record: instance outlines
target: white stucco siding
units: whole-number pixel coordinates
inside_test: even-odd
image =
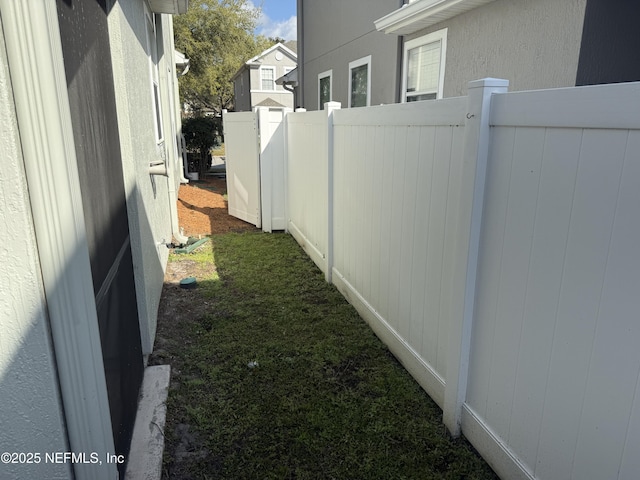
[[[575,86],[586,0],[498,0],[406,37],[410,40],[444,28],[448,28],[444,88],[444,97],[450,97],[466,95],[468,81],[487,77],[504,78],[510,81],[509,91]]]
[[[149,165],[171,155],[174,138],[168,125],[164,125],[164,142],[157,144],[154,127],[154,114],[148,56],[146,50],[146,21],[143,1],[126,2],[116,2],[108,16],[116,100],[123,165],[123,171],[127,200],[130,234],[140,321],[143,354],[149,354],[152,350],[157,322],[157,312],[163,284],[164,271],[168,257],[168,249],[162,242],[171,242],[172,238],[169,195],[169,178],[149,175]],[[164,53],[173,59],[173,50]]]
[[[49,335],[48,320],[29,202],[6,55],[3,33],[0,24],[0,140],[0,155],[2,166],[0,170],[0,263],[0,397],[0,452],[37,452],[44,456],[45,452],[62,452],[68,450],[58,387],[53,350]],[[0,478],[50,478],[61,479],[72,478],[68,464],[43,464],[24,465],[16,464],[0,464]]]

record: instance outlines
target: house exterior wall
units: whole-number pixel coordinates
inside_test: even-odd
[[[56,369],[50,336],[40,269],[32,220],[19,137],[2,28],[0,23],[0,149],[2,168],[0,175],[0,246],[0,292],[0,403],[0,445],[4,446],[3,451],[16,452],[62,452],[68,450],[61,403],[57,382]],[[4,464],[2,468],[2,478],[72,478],[69,464],[47,464],[43,462],[36,465]]]
[[[251,97],[251,102],[254,106],[265,100],[269,98],[289,108],[293,109],[293,94],[285,91],[277,91],[275,92],[252,92]]]
[[[484,77],[510,78],[510,91],[575,86],[581,47],[583,25],[587,0],[570,0],[559,2],[552,0],[498,0],[404,37],[375,31],[374,21],[400,8],[402,1],[380,0],[369,2],[340,2],[336,0],[321,3],[308,0],[298,0],[301,77],[304,108],[311,110],[318,109],[318,74],[332,69],[332,99],[348,106],[348,63],[368,55],[372,54],[371,105],[400,102],[402,87],[402,43],[448,27],[443,97],[450,97],[465,95],[468,81]]]
[[[284,68],[294,69],[297,65],[296,60],[280,49],[276,49],[255,60],[256,64],[244,65],[241,71],[234,79],[235,111],[250,111],[255,106],[261,102],[269,98],[289,108],[293,109],[294,105],[294,98],[292,93],[285,89],[280,85],[275,85],[275,90],[262,90],[260,66],[275,67],[274,81],[287,73]],[[277,53],[282,53],[282,57],[278,61]],[[244,82],[244,91],[241,87],[241,82]]]
[[[631,2],[603,0],[588,0],[586,10],[576,85],[585,85],[636,81],[640,80],[640,63],[637,58],[637,53],[640,49],[640,37],[637,33],[637,22],[640,15],[640,4],[636,2]]]
[[[348,103],[349,62],[371,55],[371,94],[370,105],[397,102],[398,80],[397,69],[399,42],[397,37],[377,32],[374,25],[375,20],[399,8],[402,2],[397,0],[372,0],[365,2],[346,2],[338,0],[329,0],[322,2],[310,0],[300,0],[298,6],[301,37],[299,41],[299,61],[303,70],[302,106],[309,110],[318,110],[318,74],[333,69],[333,94],[331,100],[341,102],[344,108]]]
[[[444,97],[462,96],[466,94],[467,84],[469,80],[489,77],[510,79],[510,91],[575,86],[586,0],[538,0],[534,2],[526,0],[497,0],[406,37],[405,41],[413,39],[444,28],[448,28],[444,88]]]
[[[170,201],[170,192],[176,189],[176,168],[168,170],[170,177],[149,175],[149,165],[154,162],[165,161],[171,166],[177,162],[175,151],[176,133],[166,118],[176,110],[168,100],[169,86],[161,82],[163,123],[163,141],[158,143],[152,126],[155,122],[149,62],[146,50],[146,20],[143,1],[127,2],[117,1],[108,16],[121,148],[134,269],[140,319],[143,354],[151,354],[157,323],[157,314],[169,250],[164,244],[172,241],[171,208],[176,208]],[[165,37],[164,44],[164,60],[159,63],[166,79],[175,76],[173,61],[173,40]],[[164,30],[168,29],[168,15],[162,15]]]
[[[249,70],[245,68],[241,72],[234,80],[234,111],[251,111],[250,74]]]

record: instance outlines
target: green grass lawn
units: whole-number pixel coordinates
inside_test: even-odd
[[[495,479],[493,472],[464,439],[452,440],[441,422],[442,413],[357,314],[287,234],[244,233],[216,236],[196,254],[171,256],[170,262],[193,262],[210,273],[200,280],[193,300],[208,307],[174,330],[171,357],[175,358],[178,381],[173,384],[168,398],[167,445],[165,452],[165,478],[270,479]],[[175,447],[186,424],[189,429],[193,455],[182,455],[179,467]]]

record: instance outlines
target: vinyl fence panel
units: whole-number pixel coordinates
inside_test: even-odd
[[[444,422],[453,434],[463,433],[503,479],[636,479],[640,470],[640,258],[640,83],[507,93],[505,80],[485,79],[469,83],[469,97],[408,104],[289,114],[286,120],[286,155],[287,229],[426,391],[443,409]]]
[[[448,310],[451,299],[453,250],[451,240],[457,225],[457,204],[459,196],[466,99],[457,98],[438,102],[397,105],[338,111],[334,113],[334,283],[367,314],[379,334],[390,342],[392,350],[415,375],[436,401],[443,405],[448,335]]]
[[[262,227],[263,231],[286,230],[285,211],[285,196],[286,191],[285,184],[285,130],[284,119],[286,111],[282,109],[271,109],[263,107],[257,109],[259,138],[259,152],[261,205]]]
[[[328,193],[329,189],[328,178],[329,167],[328,146],[328,120],[326,111],[316,111],[314,112],[298,112],[287,115],[287,157],[288,230],[323,272],[327,274],[328,246],[328,220],[329,202]]]
[[[640,468],[637,451],[640,428],[640,403],[637,398],[640,373],[640,321],[640,257],[636,249],[640,242],[640,114],[625,106],[639,104],[640,96],[637,84],[604,86],[496,95],[492,107],[492,133],[476,293],[476,306],[463,431],[483,454],[497,461],[499,474],[510,478],[508,463],[521,463],[521,478],[635,478]],[[497,456],[488,445],[503,445]],[[619,105],[620,117],[608,114]]]
[[[257,117],[254,112],[238,112],[236,113],[225,113],[223,117],[225,138],[225,145],[227,164],[227,176],[228,206],[229,214],[261,228],[262,221],[260,197],[260,160],[258,142]]]

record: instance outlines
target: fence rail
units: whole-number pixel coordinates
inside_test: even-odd
[[[444,422],[452,433],[464,433],[501,477],[531,479],[585,478],[633,479],[640,471],[640,348],[640,254],[640,113],[640,87],[638,83],[510,93],[504,80],[486,79],[470,83],[467,98],[343,110],[332,103],[326,111],[288,114],[285,118],[286,150],[287,229],[443,410]]]

